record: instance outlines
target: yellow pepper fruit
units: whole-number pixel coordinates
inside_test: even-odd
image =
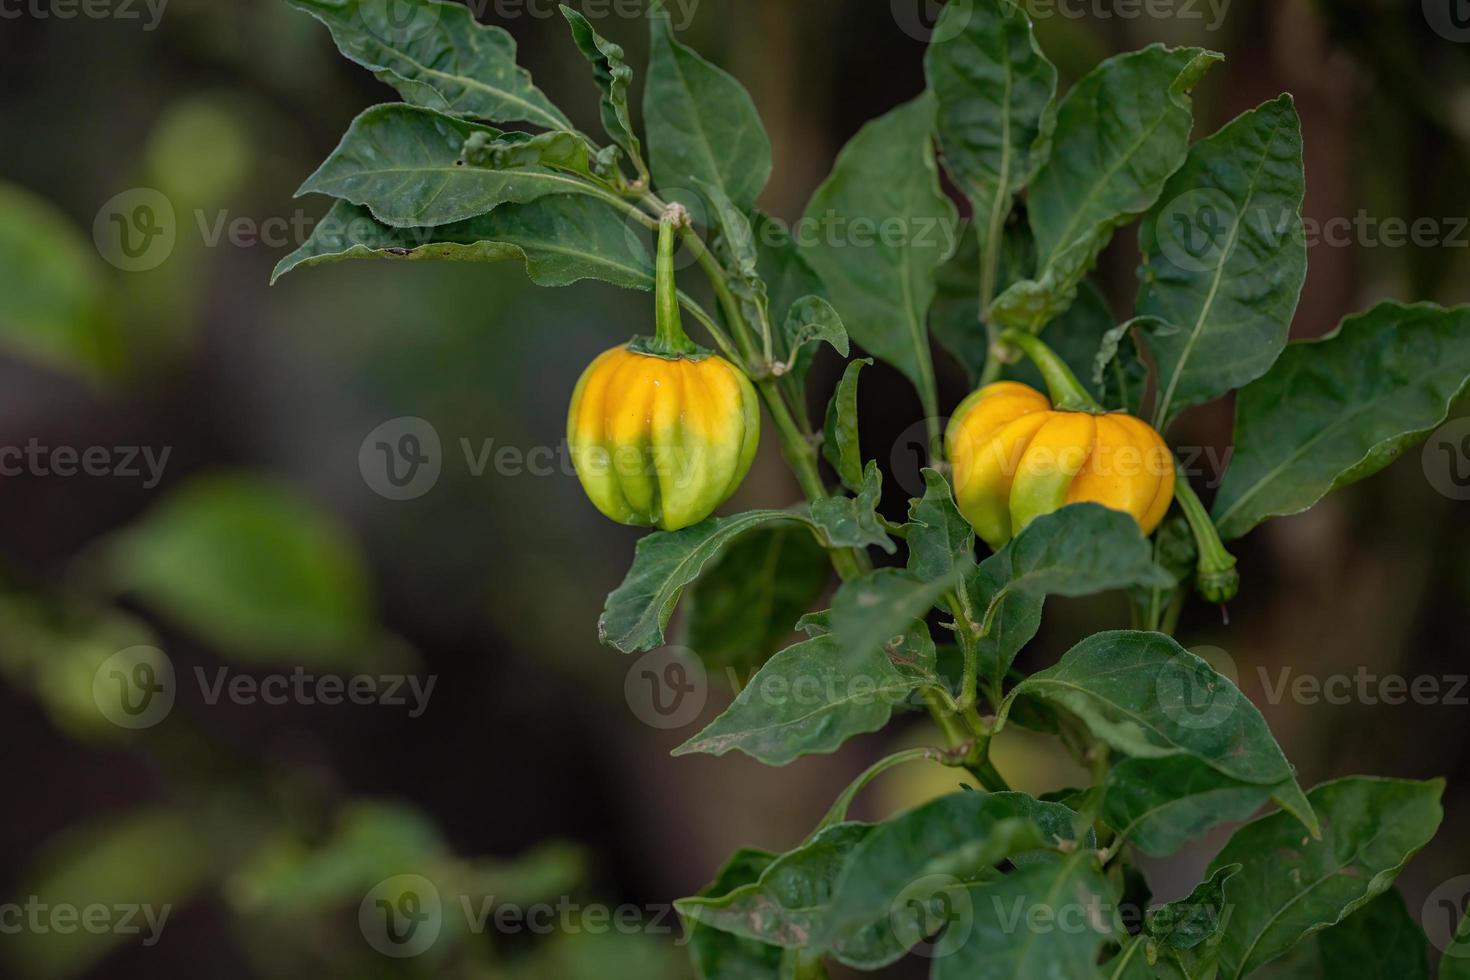
[[[1073,503],[1092,502],[1132,515],[1146,536],[1158,528],[1173,500],[1176,473],[1173,456],[1163,439],[1149,424],[1126,414],[1055,410],[1047,396],[1021,383],[999,382],[980,388],[959,406],[946,432],[946,451],[952,464],[957,508],[993,550],[1002,547],[1033,520]]]
[[[760,418],[756,391],[744,373],[719,355],[669,357],[637,352],[625,344],[601,354],[584,372],[575,389],[568,418],[568,439],[575,471],[590,500],[608,518],[626,524],[676,530],[702,521],[735,492],[751,466],[758,445]]]

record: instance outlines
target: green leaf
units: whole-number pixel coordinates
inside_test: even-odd
[[[16,186],[0,183],[0,344],[54,367],[96,377],[112,360],[113,341],[103,318],[103,271],[95,248],[81,236],[68,219],[45,201]]]
[[[650,146],[650,165],[659,190],[682,200],[687,196],[675,192],[694,190],[696,180],[721,188],[738,208],[750,209],[767,183],[772,169],[771,145],[752,100],[739,81],[675,39],[668,10],[660,8],[650,12],[651,49],[644,100],[644,118]]]
[[[686,935],[691,957],[700,980],[778,980],[782,957],[782,948],[717,929],[691,918],[688,923]],[[742,849],[734,854],[710,885],[700,892],[699,899],[718,899],[741,887],[754,884],[775,859],[775,855],[751,849]]]
[[[709,565],[689,592],[686,601],[686,632],[682,643],[694,650],[709,671],[727,667],[742,673],[762,664],[793,637],[795,622],[816,602],[829,581],[831,569],[827,553],[808,530],[794,526],[780,526],[751,532],[736,539]]]
[[[1237,400],[1234,457],[1213,507],[1215,520],[1224,539],[1238,538],[1266,519],[1305,511],[1330,492],[1375,474],[1444,421],[1470,378],[1470,306],[1446,310],[1429,304],[1407,305],[1389,302],[1344,321],[1337,331],[1319,340],[1291,343],[1266,376],[1242,389]]]
[[[1321,980],[1369,980],[1373,978],[1393,978],[1397,980],[1428,980],[1430,974],[1428,962],[1428,944],[1423,929],[1410,915],[1401,892],[1391,888],[1330,929],[1317,934],[1315,942],[1301,945],[1315,945],[1315,971],[1310,975]],[[1445,968],[1452,961],[1447,957],[1441,965],[1440,980],[1454,980],[1453,971]]]
[[[1301,208],[1305,192],[1301,124],[1291,97],[1287,94],[1237,118],[1214,135],[1194,145],[1183,167],[1169,180],[1158,203],[1143,223],[1139,239],[1144,255],[1137,309],[1140,316],[1155,317],[1177,329],[1156,333],[1148,342],[1158,364],[1160,396],[1154,419],[1166,424],[1186,407],[1205,402],[1263,376],[1284,348],[1307,272],[1307,250]]]
[[[652,290],[654,282],[653,260],[640,240],[629,234],[620,216],[606,204],[583,195],[554,195],[522,205],[503,205],[487,215],[432,229],[392,229],[380,223],[365,209],[339,200],[313,230],[310,240],[276,266],[271,282],[298,268],[354,259],[441,260],[470,262],[523,261],[532,281],[543,286],[564,286],[583,279],[596,279],[627,288]]]
[[[785,225],[758,211],[754,213],[753,229],[757,250],[757,273],[767,285],[769,311],[772,323],[786,323],[796,302],[810,296],[826,297],[825,286],[812,268]],[[813,348],[791,350],[784,331],[777,331],[774,338],[777,358],[785,363],[794,360],[794,366],[782,379],[783,383],[802,385],[814,355]]]
[[[106,541],[103,551],[109,581],[226,651],[254,659],[290,658],[331,664],[353,656],[376,639],[367,569],[350,535],[317,507],[283,486],[244,475],[223,475],[196,479],[172,493],[138,522]]]
[[[862,484],[864,470],[859,437],[858,385],[861,369],[874,363],[871,358],[863,358],[848,363],[827,408],[823,446],[823,454],[836,472],[843,485],[856,493]]]
[[[1058,664],[1023,681],[1010,696],[1035,696],[1069,710],[1085,724],[1094,736],[1118,751],[1134,758],[1161,759],[1190,756],[1229,779],[1269,788],[1274,799],[1312,832],[1317,832],[1316,821],[1287,762],[1257,709],[1227,679],[1165,634],[1119,631],[1099,633],[1077,644]]]
[[[805,948],[828,911],[834,882],[850,856],[874,828],[869,824],[843,823],[824,830],[798,848],[772,861],[754,882],[719,896],[690,898],[677,901],[675,907],[685,919],[750,940],[793,949]]]
[[[877,731],[887,724],[895,707],[906,703],[914,691],[937,683],[933,644],[926,639],[872,652],[859,661],[847,656],[830,634],[797,644],[773,656],[716,720],[673,752],[676,756],[699,753],[721,756],[736,749],[768,765],[783,766],[801,756],[834,752],[851,736]]]
[[[989,239],[989,228],[999,228],[1011,208],[1013,196],[1030,181],[1046,158],[1055,121],[1056,70],[1037,46],[1028,14],[1010,0],[974,4],[955,4],[944,8],[925,59],[926,75],[938,105],[937,130],[946,168],[973,204],[982,235]]]
[[[972,384],[978,384],[989,357],[991,342],[980,312],[980,280],[981,258],[977,229],[973,222],[965,222],[955,253],[936,272],[936,293],[930,309],[930,326],[937,340],[966,370]],[[1003,228],[1002,249],[998,263],[997,286],[1002,289],[1030,274],[1035,262],[1034,245],[1024,221],[1014,216]]]
[[[784,324],[787,351],[802,351],[809,344],[827,343],[844,358],[849,356],[849,340],[841,318],[830,304],[820,296],[808,295],[797,300],[789,309]]]
[[[880,969],[929,933],[924,927],[924,902],[936,892],[1000,878],[994,867],[1008,858],[1021,865],[1041,859],[1061,841],[1075,841],[1074,812],[1061,804],[1040,802],[1025,794],[970,792],[948,795],[877,825],[854,851],[837,880],[830,911],[815,942],[824,948],[835,948],[845,963],[864,969]],[[925,884],[929,884],[928,894],[916,894]],[[878,957],[855,955],[864,950]]]
[[[1109,770],[1104,789],[1104,819],[1135,846],[1150,856],[1161,857],[1173,854],[1217,825],[1248,819],[1270,799],[1274,788],[1233,778],[1189,755],[1160,758],[1130,758],[1121,760]]]
[[[869,461],[855,498],[843,497],[827,497],[811,503],[811,518],[822,534],[828,546],[835,548],[861,548],[877,545],[890,554],[896,553],[897,547],[882,526],[876,510],[881,500],[881,473],[875,461]]]
[[[1445,952],[1440,964],[1440,980],[1470,980],[1470,911],[1462,917],[1453,941]]]
[[[550,129],[573,130],[569,121],[531,81],[530,75],[516,64],[516,43],[504,29],[477,23],[469,6],[426,0],[286,0],[294,7],[310,14],[329,28],[340,52],[394,88],[410,103],[460,116],[497,122],[526,121]],[[403,13],[410,7],[413,13],[404,22]]]
[[[465,143],[475,137],[492,142],[504,136],[500,131],[420,107],[397,103],[371,107],[354,120],[337,148],[297,192],[325,194],[367,207],[378,220],[397,228],[419,228],[450,224],[483,215],[505,203],[525,203],[550,194],[578,193],[592,188],[574,177],[540,166],[504,168],[466,164]]]
[[[957,509],[949,483],[943,475],[926,467],[921,473],[926,489],[923,498],[911,501],[907,528],[908,570],[922,580],[952,579],[957,575],[968,574],[974,566],[974,531]]]
[[[1275,813],[1240,828],[1211,864],[1211,871],[1235,863],[1243,867],[1226,885],[1226,902],[1233,910],[1221,944],[1221,980],[1238,980],[1285,953],[1307,936],[1335,925],[1385,891],[1409,859],[1432,838],[1442,818],[1443,781],[1417,782],[1356,777],[1320,785],[1308,795],[1312,808],[1321,816],[1323,832],[1319,841],[1305,836],[1289,814]]]
[[[1148,949],[1146,961],[1154,963],[1154,974],[1144,972],[1142,976],[1155,976],[1169,980],[1191,980],[1214,977],[1218,964],[1221,938],[1232,911],[1225,898],[1225,885],[1240,869],[1240,865],[1229,865],[1218,869],[1183,899],[1150,911],[1140,941],[1146,942]]]
[[[831,174],[813,196],[803,221],[816,230],[818,242],[806,252],[852,338],[870,353],[896,367],[916,384],[927,416],[938,417],[937,391],[926,323],[929,307],[936,291],[935,272],[956,249],[957,210],[940,189],[932,142],[936,104],[927,94],[868,123],[839,154]]]
[[[830,619],[833,632],[844,652],[856,662],[863,662],[887,643],[909,631],[949,591],[959,585],[960,579],[925,581],[904,570],[885,568],[845,582],[834,597]]]
[[[774,524],[807,523],[803,514],[788,511],[758,510],[728,517],[713,517],[691,527],[672,532],[652,532],[638,541],[634,561],[622,584],[610,594],[599,622],[600,641],[625,653],[648,651],[664,644],[664,631],[683,591],[723,549],[743,533]]]
[[[981,661],[993,670],[990,680],[997,690],[1019,651],[1036,635],[1047,595],[1075,597],[1139,585],[1172,583],[1166,572],[1154,565],[1150,545],[1131,516],[1093,504],[1076,504],[1037,519],[997,553],[984,561],[967,586],[982,626]]]
[[[635,72],[626,64],[624,48],[600,35],[583,14],[562,3],[560,9],[570,27],[574,43],[593,68],[595,80],[601,92],[600,108],[602,125],[615,144],[623,149],[638,167],[642,167],[642,147],[632,124],[629,107],[629,89]]]
[[[930,980],[1050,980],[1064,977],[1068,980],[1094,980],[1101,976],[1096,963],[1103,944],[1117,937],[1110,888],[1097,867],[1094,854],[1080,849],[1063,860],[1026,866],[995,883],[970,886],[970,913],[949,926],[968,934],[953,952],[936,960]],[[967,917],[974,925],[964,929]]]
[[[1148,210],[1158,199],[1168,178],[1185,162],[1193,119],[1189,92],[1221,55],[1198,48],[1171,49],[1156,45],[1109,59],[1080,81],[1060,105],[1051,155],[1038,172],[1028,196],[1028,213],[1039,256],[1036,278],[1013,285],[995,301],[991,316],[1004,325],[1035,332],[1070,306],[1080,284],[1115,231]]]

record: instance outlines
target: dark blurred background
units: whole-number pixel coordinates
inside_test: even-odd
[[[14,448],[0,486],[0,903],[170,907],[158,942],[117,929],[24,928],[0,932],[0,974],[21,977],[507,976],[669,978],[689,975],[667,903],[702,887],[737,845],[784,850],[801,840],[845,783],[883,753],[934,739],[923,718],[778,771],[738,758],[668,756],[701,722],[659,731],[624,688],[632,661],[596,643],[602,598],[621,580],[638,534],[603,521],[547,450],[560,446],[571,385],[594,354],[648,328],[650,297],[595,284],[541,291],[515,266],[346,263],[267,280],[329,202],[291,196],[361,109],[396,95],[337,54],[320,24],[271,0],[104,3],[108,16],[62,16],[68,0],[0,4],[0,446]],[[1157,41],[1213,47],[1229,56],[1197,92],[1198,134],[1287,89],[1305,119],[1311,267],[1293,335],[1316,337],[1381,297],[1456,303],[1470,298],[1470,35],[1447,18],[1456,0],[1182,0],[1153,18],[1127,0],[1061,0],[1036,6],[1041,43],[1070,82],[1110,54]],[[1228,613],[1192,604],[1178,632],[1185,645],[1206,646],[1264,712],[1305,785],[1352,773],[1449,778],[1444,831],[1401,878],[1414,911],[1470,867],[1469,725],[1470,621],[1470,505],[1442,494],[1444,461],[1413,452],[1381,475],[1239,543],[1244,589]],[[774,141],[776,170],[762,204],[792,220],[857,127],[920,91],[929,5],[909,0],[702,0],[682,37],[749,86]],[[596,89],[550,2],[482,5],[520,43],[522,64],[584,130],[596,127]],[[358,922],[362,902],[404,874],[432,879],[444,900],[443,935],[419,958],[383,958]],[[388,499],[359,463],[370,432],[408,416],[425,421],[441,442],[438,482],[411,500]],[[867,454],[904,470],[918,399],[894,371],[866,374],[862,405]],[[625,930],[581,919],[549,931],[467,927],[458,898],[638,909]],[[363,676],[383,698],[372,704],[250,703],[244,684],[298,676]],[[1046,627],[1021,666],[1045,666],[1085,633],[1127,623],[1114,601],[1052,602]],[[129,257],[109,217],[142,190],[163,196],[174,213],[172,248]],[[1022,789],[1057,789],[1074,775],[1050,746],[1014,736],[997,746],[998,767]],[[874,818],[953,788],[951,771],[908,767],[891,773],[860,799],[858,815]],[[177,697],[165,716],[111,718],[100,707],[111,684],[166,677]],[[797,493],[770,440],[732,508],[790,503]],[[1138,255],[1130,232],[1107,252],[1098,274],[1120,317],[1129,315]],[[1148,868],[1157,898],[1186,892],[1224,836]],[[1358,694],[1360,676],[1440,679],[1433,703],[1389,704]],[[1188,415],[1176,441],[1225,450],[1232,410],[1224,403]],[[1343,704],[1274,694],[1282,679],[1353,677]],[[595,23],[643,65],[646,29],[639,18],[605,16]],[[385,696],[393,676],[435,683],[420,709]],[[963,371],[940,355],[946,406],[965,395]],[[912,469],[889,481],[889,516],[901,518]],[[713,676],[703,721],[729,700],[728,684]],[[1434,224],[1417,246],[1392,232],[1421,218]],[[811,387],[825,398],[838,366],[825,361]],[[94,465],[68,477],[66,448]],[[215,697],[218,677],[241,686]]]

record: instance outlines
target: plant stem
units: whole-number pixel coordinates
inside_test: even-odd
[[[1000,353],[998,332],[989,314],[989,309],[994,299],[999,271],[999,260],[1003,249],[1002,238],[1007,210],[1003,204],[1010,199],[1009,190],[1004,179],[997,192],[989,218],[988,237],[981,247],[981,259],[979,305],[978,316],[985,328],[988,342],[986,360],[980,381],[982,386],[990,384],[1000,379],[1003,363]]]
[[[1081,384],[1066,363],[1036,336],[1014,330],[1008,330],[1001,334],[1000,342],[1018,347],[1030,358],[1043,376],[1055,407],[1062,411],[1102,413],[1103,409]]]
[[[695,349],[682,328],[680,316],[680,305],[673,264],[675,228],[682,221],[687,221],[687,214],[682,207],[675,206],[668,211],[660,222],[657,252],[655,291],[656,305],[656,345],[671,354],[691,354]]]
[[[925,747],[900,752],[882,759],[861,773],[839,796],[824,818],[807,839],[815,836],[823,830],[845,820],[847,812],[856,796],[879,775],[888,770],[909,762],[922,760],[941,761],[944,755],[939,749]]]

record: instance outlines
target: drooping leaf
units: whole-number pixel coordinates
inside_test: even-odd
[[[936,684],[933,642],[915,632],[915,639],[870,653],[859,661],[845,655],[832,635],[815,637],[778,653],[766,663],[723,714],[675,751],[675,755],[705,753],[720,756],[737,749],[768,765],[782,766],[801,756],[833,752],[852,736],[879,730],[888,723],[894,708],[906,702],[913,691]]]
[[[599,622],[600,641],[628,654],[658,648],[664,641],[664,631],[685,588],[697,579],[705,567],[741,534],[765,526],[806,522],[803,514],[787,511],[759,510],[723,518],[713,517],[691,527],[672,532],[652,532],[637,543],[634,562],[622,584],[610,594]]]
[[[1219,868],[1184,898],[1149,912],[1140,941],[1147,943],[1148,951],[1145,962],[1153,962],[1153,972],[1142,974],[1168,980],[1192,980],[1214,976],[1217,968],[1223,932],[1232,912],[1224,893],[1225,885],[1240,869],[1237,864]]]
[[[973,530],[957,509],[949,483],[943,475],[926,467],[921,473],[926,489],[923,498],[911,501],[907,528],[908,570],[922,580],[949,579],[969,573],[973,567],[975,538]]]
[[[629,90],[634,72],[626,62],[624,48],[597,33],[585,16],[563,3],[559,8],[570,26],[574,43],[593,68],[595,80],[601,92],[600,110],[603,128],[613,140],[638,166],[642,166],[642,148],[631,121],[629,106]]]
[[[1306,240],[1300,211],[1305,192],[1300,119],[1289,94],[1247,113],[1195,145],[1142,225],[1139,241],[1145,257],[1137,306],[1138,315],[1157,318],[1173,328],[1153,335],[1147,340],[1158,365],[1160,393],[1154,419],[1165,425],[1184,408],[1210,400],[1265,375],[1285,345],[1307,271]]]
[[[881,499],[881,473],[875,461],[869,461],[855,497],[835,496],[815,501],[811,506],[811,518],[823,535],[828,546],[836,548],[862,548],[876,545],[891,554],[898,549],[880,523],[877,508]]]
[[[684,644],[696,652],[707,669],[732,668],[738,672],[749,671],[764,662],[793,636],[796,621],[811,607],[826,586],[832,569],[826,552],[807,529],[792,525],[753,531],[736,539],[705,570],[688,593]]]
[[[102,548],[109,581],[230,654],[265,660],[283,656],[330,664],[358,654],[376,639],[366,564],[346,531],[308,501],[280,485],[238,474],[199,478],[173,492],[142,519],[106,542]]]
[[[850,337],[870,353],[899,369],[917,386],[926,415],[938,417],[937,392],[927,327],[928,310],[935,293],[935,272],[955,250],[958,226],[955,208],[940,189],[932,142],[936,105],[927,94],[868,123],[840,152],[831,174],[814,195],[806,210],[804,223],[816,230],[816,242],[806,254],[827,287],[828,297],[841,316]]]
[[[981,638],[981,660],[993,670],[988,678],[997,691],[1017,654],[1039,629],[1045,599],[1047,595],[1078,596],[1141,585],[1172,583],[1172,579],[1153,563],[1151,549],[1135,521],[1128,515],[1093,504],[1072,505],[1035,520],[1000,551],[983,562],[967,587],[985,635]]]
[[[1189,92],[1221,55],[1198,48],[1171,49],[1156,45],[1107,60],[1075,86],[1059,107],[1051,155],[1035,176],[1028,199],[1028,214],[1039,257],[1035,279],[1016,283],[998,297],[991,311],[997,323],[1035,332],[1070,306],[1078,287],[1116,230],[1147,211],[1158,199],[1168,178],[1185,162],[1193,119]]]
[[[1111,768],[1105,781],[1103,814],[1108,823],[1146,854],[1156,857],[1169,856],[1221,823],[1246,820],[1271,798],[1273,787],[1231,778],[1192,756],[1184,755],[1161,758],[1125,758]]]
[[[419,228],[450,224],[481,216],[506,203],[525,203],[547,195],[579,193],[590,186],[567,174],[541,166],[501,167],[466,163],[465,142],[475,137],[493,142],[504,136],[500,131],[428,109],[397,103],[371,107],[355,119],[336,149],[299,189],[298,194],[321,193],[366,206],[378,220],[396,228]],[[568,133],[558,137],[575,140]]]
[[[542,286],[561,286],[585,279],[596,279],[629,288],[652,290],[654,282],[653,260],[641,240],[631,235],[617,213],[600,201],[581,195],[558,195],[541,198],[524,205],[504,205],[490,213],[467,221],[430,229],[392,229],[377,221],[367,210],[340,200],[315,227],[309,240],[277,265],[272,282],[294,269],[353,259],[374,258],[479,262],[522,260],[532,281]]]
[[[1255,706],[1211,666],[1164,634],[1121,631],[1099,633],[1077,644],[1056,666],[1035,674],[1017,686],[1012,696],[1038,697],[1064,708],[1079,718],[1095,737],[1128,756],[1147,760],[1189,756],[1230,779],[1269,788],[1271,797],[1314,834],[1317,830],[1316,818],[1297,784],[1291,768]],[[1168,788],[1156,783],[1158,792]]]
[[[1056,69],[1039,49],[1026,11],[1010,0],[947,6],[942,12],[925,59],[926,75],[938,105],[937,130],[946,168],[969,198],[976,214],[982,247],[988,247],[991,228],[999,229],[1010,211],[1014,195],[1030,181],[1046,157],[1055,120]]]
[[[62,215],[41,199],[18,187],[0,183],[0,342],[8,348],[59,368],[94,377],[113,361],[113,340],[103,315],[103,278],[97,252]],[[129,215],[113,215],[116,220],[126,221]]]
[[[516,45],[512,36],[502,28],[477,23],[469,6],[423,0],[287,0],[294,7],[312,15],[328,27],[341,53],[369,70],[413,104],[464,117],[496,122],[526,121],[550,129],[573,130],[569,121],[532,82],[528,73],[516,64]]]
[[[740,209],[750,209],[766,184],[772,170],[771,145],[752,100],[739,81],[675,39],[668,10],[660,8],[650,13],[651,48],[644,102],[644,115],[653,177],[661,192],[683,201],[700,181],[720,188]]]
[[[971,913],[949,927],[968,934],[952,953],[937,959],[930,977],[937,980],[1043,980],[1062,977],[1072,980],[1096,980],[1102,976],[1096,963],[1103,944],[1116,939],[1118,931],[1113,920],[1111,890],[1096,865],[1094,853],[1081,849],[1062,860],[1026,866],[994,883],[970,886]],[[974,922],[970,929],[963,928],[966,917]]]
[[[798,299],[788,310],[784,324],[784,332],[788,351],[800,351],[810,344],[827,343],[845,359],[849,354],[849,340],[841,319],[829,302],[819,296],[809,295]]]
[[[864,367],[872,365],[872,359],[866,358],[849,362],[827,408],[824,439],[822,447],[823,454],[836,472],[843,485],[855,492],[861,488],[864,469],[859,437],[858,386],[860,373]]]
[[[1440,966],[1440,980],[1467,980],[1470,976],[1470,912],[1466,912],[1461,919],[1453,940],[1444,953]]]
[[[1453,403],[1470,381],[1470,306],[1446,310],[1429,304],[1406,305],[1390,302],[1345,320],[1339,330],[1317,341],[1291,343],[1266,376],[1244,388],[1238,396],[1233,459],[1214,505],[1214,518],[1224,539],[1238,538],[1266,519],[1307,510],[1328,493],[1378,472],[1446,419]]]
[[[781,948],[703,924],[695,918],[690,918],[686,930],[688,946],[699,980],[780,980]],[[698,899],[717,899],[745,886],[753,885],[777,857],[769,853],[743,848],[734,854],[712,883],[699,894]]]
[[[962,583],[958,573],[951,579],[925,581],[903,569],[881,569],[844,583],[834,598],[830,616],[833,632],[845,654],[859,663],[893,638],[902,635],[948,592]]]
[[[933,895],[914,895],[914,885],[929,881],[943,888],[959,888],[978,881],[994,881],[1000,877],[994,866],[1007,859],[1021,864],[1042,859],[1062,841],[1075,841],[1074,812],[1062,804],[1041,802],[1024,794],[967,792],[945,796],[877,825],[855,850],[835,883],[831,908],[817,941],[823,947],[835,948],[843,961],[863,969],[879,969],[929,932],[923,928],[926,901]],[[858,958],[854,954],[865,946],[880,958]],[[873,942],[890,934],[892,941]]]
[[[1319,785],[1307,797],[1322,821],[1322,838],[1316,841],[1304,834],[1289,814],[1275,812],[1238,830],[1211,864],[1211,871],[1235,863],[1243,869],[1226,884],[1225,895],[1232,912],[1221,943],[1221,980],[1238,980],[1280,956],[1315,932],[1334,926],[1386,890],[1407,861],[1432,838],[1442,818],[1443,781],[1420,782],[1356,777]]]

